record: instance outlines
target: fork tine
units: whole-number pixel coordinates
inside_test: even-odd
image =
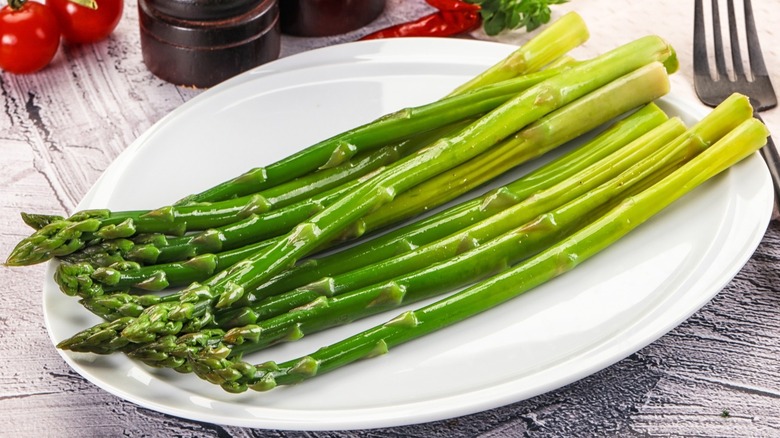
[[[753,12],[752,7],[751,0],[743,0],[749,60],[753,79],[752,83],[760,93],[751,95],[757,111],[769,109],[777,106],[777,98],[771,83],[764,61],[760,45]]]
[[[745,14],[744,18],[749,52],[742,54],[739,42],[739,36],[734,0],[727,0],[729,29],[725,30],[730,34],[731,52],[730,60],[734,64],[728,68],[724,53],[724,44],[720,21],[719,0],[711,0],[712,38],[712,48],[714,48],[714,67],[709,65],[708,50],[708,38],[706,38],[705,22],[704,0],[695,0],[693,53],[694,57],[694,86],[696,93],[702,102],[710,106],[715,106],[735,91],[749,96],[757,112],[777,106],[777,99],[763,61],[750,0],[743,0]],[[743,64],[744,56],[749,56],[752,73],[748,72],[749,67]],[[733,74],[728,72],[731,67]]]
[[[753,76],[764,76],[768,74],[764,61],[757,33],[751,2],[750,0],[744,0],[744,10],[746,26],[746,32],[750,64]]]
[[[730,41],[733,69],[737,80],[741,80],[746,78],[739,44],[738,29],[736,21],[736,17],[734,4],[734,0],[728,0],[728,15],[729,27]]]
[[[778,102],[764,63],[757,34],[751,0],[743,0],[748,51],[752,80],[748,79],[740,50],[735,11],[734,0],[728,0],[728,17],[731,51],[735,81],[729,78],[723,51],[723,44],[718,7],[718,0],[711,0],[712,9],[713,39],[717,77],[712,76],[709,64],[703,5],[703,0],[695,0],[693,53],[694,57],[694,89],[702,103],[715,107],[735,91],[749,97],[754,109],[754,116],[760,119],[757,112],[775,107]],[[770,170],[775,193],[775,200],[780,206],[780,157],[770,136],[766,146],[760,150]]]
[[[718,0],[712,0],[711,3],[712,7],[713,37],[715,57],[716,70],[720,79],[728,79],[728,71],[726,65],[723,47],[723,42],[720,22],[720,18],[718,4]]]
[[[711,76],[709,67],[706,41],[703,6],[703,0],[695,0],[694,35],[694,42],[693,46],[694,52],[694,72],[696,75],[707,76],[707,77]]]

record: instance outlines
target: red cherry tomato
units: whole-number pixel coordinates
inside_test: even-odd
[[[94,9],[78,4],[71,0],[45,0],[46,4],[51,8],[58,20],[64,41],[72,43],[92,43],[105,39],[115,28],[119,22],[123,11],[123,0],[95,0],[98,8]]]
[[[9,5],[0,9],[0,68],[8,72],[21,74],[34,72],[43,68],[52,60],[59,46],[60,34],[56,17],[45,5],[31,1],[26,2],[13,2],[13,7]]]

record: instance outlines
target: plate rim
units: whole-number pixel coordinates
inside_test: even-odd
[[[518,398],[506,392],[502,397],[482,398],[479,403],[463,404],[454,409],[443,404],[440,409],[417,412],[410,410],[414,415],[386,415],[381,418],[323,421],[315,423],[307,422],[275,422],[269,419],[230,418],[215,414],[200,414],[196,415],[184,408],[180,409],[135,397],[89,375],[84,374],[85,370],[74,360],[75,354],[56,349],[62,358],[76,371],[86,379],[106,391],[131,402],[157,411],[192,420],[247,427],[272,428],[290,430],[337,430],[388,427],[435,421],[478,412],[526,399],[550,391],[588,376],[617,362],[632,353],[604,357],[581,369],[579,374],[562,376],[555,382],[550,382],[536,393]],[[359,42],[327,47],[297,54],[256,68],[218,85],[191,99],[162,118],[142,134],[110,164],[87,193],[77,207],[96,202],[95,195],[99,186],[111,183],[111,177],[123,174],[122,170],[131,160],[140,147],[152,138],[159,129],[194,106],[231,87],[284,72],[285,65],[295,68],[318,68],[315,61],[336,54],[338,63],[356,59],[352,49],[358,47],[361,55],[374,51],[376,56],[381,57],[382,50],[392,46],[396,49],[415,46],[418,51],[420,41],[442,47],[462,46],[466,44],[495,48],[499,52],[513,50],[515,46],[496,42],[427,38]],[[769,201],[766,215],[762,216],[763,224],[757,224],[751,237],[741,248],[737,261],[731,264],[731,271],[714,281],[717,285],[712,292],[698,307],[679,314],[673,321],[669,321],[662,330],[656,330],[657,336],[645,338],[645,342],[632,350],[637,351],[656,340],[676,327],[713,298],[739,271],[749,259],[763,236],[771,214],[771,193],[763,197]],[[44,317],[50,338],[56,344],[57,338],[51,330],[49,319],[52,315],[47,310],[47,294],[45,281],[43,297]],[[46,270],[46,281],[50,279],[57,262],[50,262]],[[671,94],[662,100],[675,99]],[[765,179],[769,178],[764,166]],[[758,159],[756,154],[750,160]]]

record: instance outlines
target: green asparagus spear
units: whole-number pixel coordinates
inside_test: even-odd
[[[669,91],[662,66],[639,71],[623,80],[614,82],[548,115],[500,145],[461,165],[414,188],[362,219],[364,224],[358,228],[365,232],[383,227],[439,205],[499,175],[580,135],[637,106],[655,99]],[[121,262],[97,269],[89,264],[63,264],[59,266],[55,278],[65,294],[87,297],[101,296],[106,290],[119,290],[133,286],[148,290],[160,290],[171,285],[181,285],[183,281],[201,281],[225,268],[238,261],[237,254],[248,256],[250,252],[240,249],[223,257],[218,255],[199,259],[194,263],[174,263],[140,268],[137,264]],[[189,236],[180,240],[196,240],[187,256],[202,254],[197,248],[214,249],[214,245],[200,245],[214,240],[228,249],[237,246],[229,233],[220,233],[217,238],[212,231],[212,239],[207,240]],[[243,229],[239,236],[264,237],[263,230],[251,231]],[[104,311],[105,305],[85,302],[86,307]],[[167,259],[164,247],[154,254],[156,259]],[[251,245],[253,251],[267,246],[268,242],[261,245]],[[121,300],[127,310],[129,300]],[[108,303],[116,303],[115,298],[110,298]],[[230,230],[236,230],[238,226],[230,226]]]
[[[661,60],[672,68],[677,68],[671,47],[658,37],[645,37],[578,65],[528,89],[515,98],[488,114],[453,137],[443,139],[414,155],[391,165],[381,174],[342,198],[325,210],[298,226],[280,242],[219,274],[206,285],[195,287],[193,293],[182,299],[182,307],[175,312],[177,318],[187,313],[182,309],[194,307],[205,313],[212,305],[218,308],[228,307],[245,296],[247,290],[262,283],[332,238],[347,225],[369,212],[392,200],[396,195],[483,152],[495,143],[544,115],[600,87],[653,61]],[[131,336],[145,331],[143,322],[125,330]]]
[[[126,342],[149,343],[162,336],[185,332],[195,332],[211,323],[215,309],[227,308],[245,297],[248,291],[294,263],[298,259],[330,240],[346,226],[368,212],[386,203],[398,193],[475,156],[507,136],[548,113],[618,78],[654,61],[663,61],[669,70],[677,67],[673,50],[659,37],[645,37],[578,65],[531,88],[485,116],[453,137],[443,139],[414,155],[391,165],[381,174],[342,198],[330,207],[297,227],[277,243],[255,254],[213,277],[203,284],[193,284],[182,293],[180,302],[154,304],[122,329],[121,336]],[[112,338],[107,343],[122,343]]]
[[[38,230],[49,224],[53,222],[58,221],[64,220],[63,216],[55,215],[35,214],[22,212],[21,215],[23,222],[35,230]]]
[[[701,154],[655,185],[625,200],[607,213],[541,253],[491,278],[425,307],[404,313],[386,323],[322,348],[309,355],[278,364],[270,362],[255,366],[240,361],[234,368],[214,369],[220,364],[212,361],[206,364],[195,363],[192,368],[198,375],[232,392],[240,392],[247,389],[268,390],[276,386],[297,383],[361,359],[385,353],[391,348],[488,310],[572,269],[616,241],[677,199],[699,185],[757,150],[767,142],[768,130],[756,119],[749,119]]]
[[[129,239],[114,239],[90,246],[63,258],[66,262],[58,276],[64,286],[73,283],[71,272],[85,272],[99,266],[120,265],[122,271],[135,265],[126,261],[150,264],[189,259],[197,255],[235,248],[287,232],[296,224],[319,211],[351,186],[357,184],[361,178],[371,177],[364,174],[397,160],[401,157],[424,146],[434,137],[424,134],[413,139],[372,152],[356,162],[345,165],[343,169],[333,168],[341,174],[351,173],[355,179],[310,197],[299,200],[294,188],[284,184],[253,196],[260,196],[271,211],[265,212],[253,212],[241,220],[232,219],[232,223],[197,233],[178,237],[170,237],[160,233],[147,233],[133,241]],[[313,179],[313,184],[323,183],[325,178]],[[363,175],[352,173],[352,169],[359,169]],[[280,188],[290,191],[276,193]]]
[[[576,12],[570,12],[559,19],[517,50],[501,61],[454,90],[450,95],[456,95],[479,87],[485,84],[499,81],[516,76],[520,72],[529,70],[533,71],[541,68],[560,57],[562,53],[549,53],[549,56],[538,56],[538,51],[544,51],[547,47],[559,44],[563,41],[567,41],[566,45],[572,48],[579,46],[589,38],[587,27],[582,18]]]
[[[178,237],[171,237],[160,234],[147,234],[134,240],[112,240],[90,247],[64,258],[68,263],[79,263],[75,268],[63,267],[60,277],[66,285],[72,283],[68,271],[86,271],[93,269],[81,263],[86,262],[95,267],[102,261],[108,261],[110,265],[121,265],[123,270],[133,266],[125,261],[147,264],[167,263],[174,261],[186,260],[199,255],[234,249],[288,232],[292,227],[322,210],[362,181],[371,177],[382,168],[376,167],[372,172],[295,203],[264,213],[256,213],[230,224]],[[387,165],[425,146],[445,133],[451,133],[467,125],[467,122],[458,122],[442,128],[432,130],[396,145],[386,147],[372,153],[370,159],[377,165]]]
[[[336,275],[384,260],[448,235],[490,216],[523,200],[535,192],[541,191],[571,176],[637,138],[645,132],[662,123],[667,117],[656,105],[650,104],[615,125],[587,144],[505,186],[501,187],[473,200],[462,203],[437,214],[342,251],[328,256],[307,260],[293,268],[286,270],[258,288],[254,295],[258,297],[270,296],[305,285],[324,277]],[[367,228],[373,223],[367,220]]]
[[[506,233],[539,216],[590,191],[629,168],[633,164],[651,154],[686,130],[678,119],[672,119],[607,157],[578,173],[486,219],[443,238],[419,247],[392,258],[335,276],[324,278],[295,290],[268,297],[250,305],[217,313],[216,317],[217,325],[223,328],[253,323],[279,315],[314,301],[320,297],[338,296],[346,292],[396,277],[453,257],[462,252],[481,245],[501,234]],[[672,158],[701,149],[686,143],[685,147],[676,145],[675,154],[669,154]]]
[[[234,375],[230,358],[254,352],[276,343],[299,339],[305,335],[437,295],[499,272],[546,247],[588,221],[597,212],[640,187],[656,182],[687,161],[707,145],[701,137],[689,136],[679,138],[660,149],[651,148],[648,158],[643,158],[616,177],[569,202],[539,216],[499,236],[480,243],[477,247],[421,269],[414,267],[408,272],[391,278],[377,266],[372,270],[375,275],[371,285],[335,295],[316,295],[299,307],[258,323],[234,328],[226,332],[219,330],[209,330],[198,335],[199,343],[193,344],[190,334],[175,340],[168,338],[134,349],[129,355],[155,367],[173,367],[183,371],[193,369],[216,383],[223,383],[217,376]],[[668,121],[669,132],[678,134],[686,130],[678,118]],[[470,240],[474,237],[475,226],[455,234],[451,239]],[[654,130],[643,137],[645,143],[653,143],[658,130]],[[206,372],[211,363],[218,364],[215,370]],[[195,357],[195,365],[187,360]]]
[[[588,143],[509,184],[480,197],[448,209],[432,217],[418,221],[369,241],[325,257],[312,259],[280,274],[260,288],[256,296],[260,297],[273,295],[305,285],[326,276],[333,276],[384,260],[436,240],[488,217],[526,198],[531,194],[545,189],[571,176],[637,138],[666,120],[666,114],[654,104],[649,104],[615,124]],[[158,265],[134,269],[119,270],[120,266],[96,271],[88,265],[80,273],[78,265],[67,265],[72,271],[70,281],[82,283],[63,288],[65,292],[80,288],[88,295],[96,281],[104,282],[108,289],[124,283],[154,290],[162,284],[175,284],[204,280],[213,273],[228,267],[271,243],[265,241],[236,250],[214,255],[208,254],[196,257],[205,260],[192,263],[172,263],[166,266]],[[121,293],[102,295],[104,286],[98,286],[99,290],[82,300],[82,304],[95,314],[107,320],[113,320],[125,316],[137,317],[145,308],[152,304],[179,300],[178,292],[164,296],[150,295],[137,296]],[[252,315],[243,316],[231,309],[227,311],[230,315],[219,316],[221,321],[231,320],[233,324],[250,324]],[[631,92],[631,96],[637,96],[639,92]]]
[[[552,199],[561,204],[572,198],[570,189],[580,181],[586,182],[577,193],[590,191],[554,212],[543,214],[500,237],[492,238],[538,212],[533,207],[533,202],[509,209],[497,222],[490,218],[440,241],[417,249],[399,258],[402,270],[392,261],[376,264],[321,283],[316,287],[294,291],[254,304],[252,308],[231,310],[218,315],[217,324],[220,328],[201,331],[198,335],[168,336],[130,350],[129,355],[152,366],[176,368],[180,371],[190,371],[189,355],[196,354],[201,365],[215,360],[223,370],[229,363],[221,359],[255,351],[275,343],[297,339],[306,334],[337,324],[342,324],[398,305],[412,302],[477,279],[508,264],[512,264],[537,251],[587,217],[587,212],[593,211],[648,177],[658,178],[702,148],[704,139],[698,136],[689,136],[658,151],[658,146],[664,144],[685,130],[679,119],[673,119],[612,155],[617,156],[593,165],[594,170],[576,175],[553,190],[537,193],[533,199]],[[609,177],[626,168],[621,162],[642,160],[643,153],[651,156],[600,187],[590,190],[596,180],[586,174]],[[465,248],[457,245],[463,241],[478,246],[458,255]],[[84,343],[68,346],[79,351],[91,351]],[[457,246],[446,251],[447,242]],[[226,333],[223,329],[234,328]]]
[[[63,258],[72,263],[88,262],[95,266],[107,266],[118,262],[133,261],[144,264],[164,263],[183,260],[209,252],[234,249],[244,245],[288,231],[291,227],[324,208],[358,182],[352,181],[329,191],[278,210],[260,215],[252,215],[244,219],[217,229],[211,229],[196,235],[173,238],[161,235],[146,237],[135,243],[125,239],[117,242],[118,238],[87,248]],[[500,88],[506,93],[517,93],[562,70],[558,69],[523,76],[479,90],[480,93]],[[434,139],[459,123],[433,130],[416,136],[405,144],[395,147],[407,150],[421,146],[427,141]],[[86,265],[66,268],[70,272],[82,276],[92,269]],[[415,204],[417,209],[425,208],[425,200],[419,197]],[[63,281],[67,284],[77,284],[63,271]],[[453,188],[452,193],[456,193],[457,184],[447,183]],[[467,190],[468,186],[460,184],[461,192]],[[479,181],[471,177],[468,181]],[[410,213],[416,211],[413,205]],[[440,203],[449,199],[442,198]],[[130,265],[120,263],[125,267]]]
[[[307,148],[296,154],[262,168],[253,169],[243,175],[195,195],[183,199],[180,203],[199,202],[212,202],[253,193],[307,173],[328,163],[338,162],[347,156],[354,153],[352,146],[363,145],[375,146],[387,143],[386,136],[393,133],[389,122],[387,128],[369,128],[372,124],[365,125],[343,133]],[[454,92],[450,96],[461,94],[501,81],[537,71],[564,55],[587,40],[589,36],[585,22],[577,15],[572,13],[552,24],[510,55],[508,59],[503,60]],[[379,119],[376,123],[383,123],[388,119],[402,119],[415,117],[415,109],[405,109]],[[562,62],[556,66],[567,64]]]
[[[189,202],[147,211],[112,212],[108,210],[91,210],[79,212],[64,220],[54,221],[47,224],[19,243],[8,258],[6,264],[16,266],[39,263],[54,257],[62,257],[83,248],[89,241],[124,238],[143,233],[160,233],[180,235],[187,231],[205,229],[234,223],[240,219],[264,212],[291,201],[270,188],[271,195],[276,196],[280,202],[273,204],[262,194],[257,192],[240,197],[211,203]],[[366,127],[376,137],[375,142],[381,139],[387,144],[481,114],[496,107],[530,86],[559,73],[562,69],[551,69],[502,82],[423,106],[409,109],[385,117]],[[345,159],[331,161],[332,166],[339,165],[354,154],[350,152]],[[345,149],[358,151],[356,144],[343,143]],[[372,149],[382,144],[372,144]],[[237,179],[250,178],[245,175]],[[332,172],[325,172],[326,178]]]

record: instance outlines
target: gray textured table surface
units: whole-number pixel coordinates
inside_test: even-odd
[[[453,437],[460,436],[780,436],[780,225],[773,221],[755,254],[734,280],[709,303],[680,326],[647,347],[604,370],[568,386],[531,399],[481,413],[433,423],[377,430],[332,432],[290,432],[228,427],[180,419],[127,403],[84,380],[59,357],[46,332],[41,309],[42,266],[22,269],[0,268],[3,296],[0,313],[3,341],[0,345],[0,436],[198,436],[233,437],[256,436],[286,437],[385,436]],[[48,69],[31,76],[0,75],[3,112],[0,122],[0,223],[0,253],[5,254],[28,231],[18,218],[18,211],[69,213],[114,157],[157,120],[201,91],[172,86],[153,77],[141,63],[134,0],[130,0],[121,26],[108,41],[90,46],[64,48]],[[619,9],[612,0],[574,0],[557,11],[579,10],[593,30],[592,40],[581,49],[584,56],[611,47],[614,40],[656,32],[671,41],[681,54],[681,75],[690,77],[690,28],[692,3],[674,0],[621,2]],[[779,37],[771,25],[779,20],[780,1],[756,0],[770,70],[780,73]],[[390,0],[383,16],[370,26],[376,28],[427,12],[427,6],[420,0]],[[356,37],[352,35],[321,39],[284,38],[283,56]],[[769,125],[778,126],[778,109],[766,114]],[[503,35],[504,41],[523,42],[525,34]]]

